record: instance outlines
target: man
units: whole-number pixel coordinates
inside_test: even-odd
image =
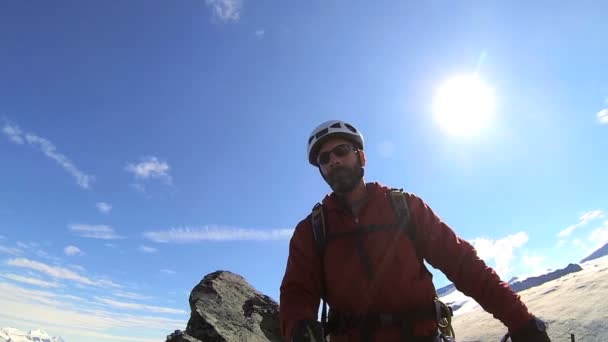
[[[437,323],[441,310],[436,310],[435,291],[431,276],[419,257],[446,274],[459,290],[475,299],[483,308],[507,326],[513,342],[550,342],[542,323],[531,314],[519,297],[478,257],[474,248],[459,237],[416,195],[406,193],[405,198],[409,213],[407,223],[412,227],[415,241],[398,229],[361,229],[361,227],[396,227],[395,211],[387,195],[390,189],[378,183],[365,183],[363,176],[366,163],[363,136],[354,126],[342,121],[334,120],[325,122],[313,130],[308,142],[308,162],[318,168],[323,178],[334,191],[322,200],[327,240],[322,254],[315,245],[319,237],[310,216],[298,223],[290,242],[289,253],[285,274],[280,289],[280,319],[282,334],[286,341],[321,341],[326,327],[332,342],[351,341],[399,341],[424,342],[443,341]],[[330,307],[329,322],[326,326],[318,323],[317,316],[321,297],[325,298]]]

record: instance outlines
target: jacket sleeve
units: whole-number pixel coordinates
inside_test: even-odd
[[[315,248],[312,232],[312,228],[308,220],[304,220],[298,224],[290,241],[288,258],[286,268],[280,289],[280,300],[279,313],[281,332],[282,336],[286,341],[290,338],[296,323],[300,320],[317,320],[319,306],[321,293],[321,267],[320,260]]]
[[[408,201],[413,221],[416,227],[416,239],[422,255],[429,264],[443,272],[448,279],[452,281],[457,289],[466,295],[475,299],[482,308],[499,320],[511,331],[518,330],[533,317],[517,294],[511,290],[508,284],[500,279],[496,272],[477,256],[477,252],[471,244],[457,236],[453,230],[441,220],[423,200],[414,195],[409,195]]]

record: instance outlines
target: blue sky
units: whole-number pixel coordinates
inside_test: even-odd
[[[191,0],[171,3],[158,1],[98,2],[59,1],[47,2],[2,1],[0,7],[0,262],[0,325],[27,329],[42,328],[69,341],[157,341],[174,329],[183,329],[189,316],[188,294],[204,275],[222,268],[241,274],[259,290],[278,300],[292,229],[330,189],[306,160],[306,139],[311,130],[322,121],[337,118],[352,122],[365,134],[367,157],[366,180],[404,188],[421,196],[459,235],[475,244],[481,254],[504,278],[538,272],[576,262],[608,240],[606,153],[608,149],[608,52],[605,41],[607,7],[597,3],[552,5],[540,3],[402,2]],[[488,126],[463,134],[453,134],[438,122],[434,107],[443,82],[461,74],[474,75],[490,89],[494,100]],[[456,110],[448,111],[458,122],[475,122]],[[448,281],[435,270],[438,288]]]

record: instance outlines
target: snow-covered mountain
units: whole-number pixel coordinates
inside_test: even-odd
[[[581,265],[586,264],[590,264],[589,261],[608,256],[608,243],[589,256],[581,261],[581,264],[569,264],[566,268],[555,270],[548,270],[543,274],[531,276],[523,276],[511,278],[508,283],[514,291],[519,292],[542,285],[546,283],[563,277],[572,273],[580,272],[583,269]],[[457,290],[452,283],[437,290],[437,292],[441,300],[452,308],[455,316],[463,314],[479,306],[474,300]]]
[[[583,270],[574,273],[570,273],[537,286],[532,287],[518,293],[530,311],[548,323],[549,328],[548,332],[552,341],[570,341],[572,333],[576,336],[576,341],[602,342],[607,341],[608,327],[606,323],[608,315],[608,283],[605,278],[608,273],[608,255],[579,264]],[[490,314],[486,312],[479,306],[471,310],[460,312],[456,311],[452,322],[459,341],[498,341],[506,332],[506,327]]]
[[[18,329],[9,327],[0,328],[0,342],[66,342],[60,337],[51,337],[48,333],[43,330],[38,329],[36,330],[31,330],[30,332],[26,333]]]

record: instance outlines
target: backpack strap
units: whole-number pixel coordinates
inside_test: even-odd
[[[402,189],[392,188],[389,193],[392,205],[397,217],[398,223],[413,243],[417,257],[423,270],[430,273],[424,264],[424,260],[419,249],[418,243],[416,243],[416,226],[410,219],[410,213],[407,204],[406,194]],[[451,322],[451,317],[454,315],[452,309],[444,303],[439,300],[439,297],[433,283],[433,288],[435,295],[434,306],[435,304],[435,311],[437,315],[436,319],[440,333],[444,336],[449,336],[455,338],[455,334]]]
[[[325,210],[322,203],[318,202],[313,208],[311,216],[311,223],[313,232],[313,236],[315,243],[316,248],[319,255],[323,255],[324,253],[326,241],[326,235],[327,235],[325,222],[326,222],[325,214]]]
[[[423,259],[418,249],[418,246],[416,242],[416,229],[415,225],[411,221],[410,212],[407,203],[406,193],[404,192],[402,188],[391,188],[388,194],[392,206],[397,219],[397,223],[404,232],[412,242],[415,248],[416,254],[418,259],[421,260]]]
[[[321,327],[322,338],[324,342],[326,341],[327,329],[326,330],[327,322],[327,306],[326,289],[324,253],[325,253],[326,239],[327,234],[326,227],[326,215],[324,206],[319,202],[314,206],[310,216],[313,233],[313,236],[317,252],[321,260],[320,270],[321,268],[321,294],[322,304]]]

